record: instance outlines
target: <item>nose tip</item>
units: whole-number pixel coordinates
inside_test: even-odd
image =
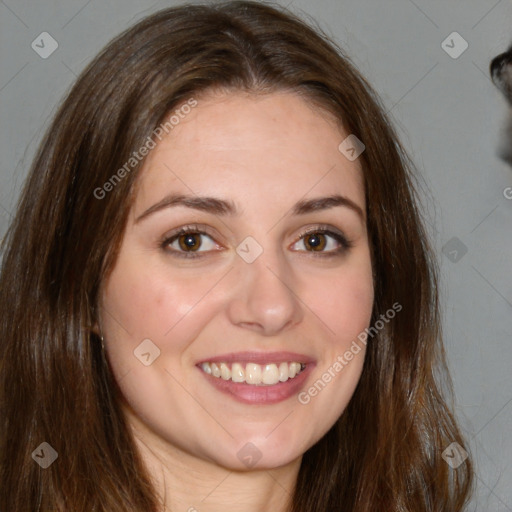
[[[303,313],[299,300],[287,282],[290,277],[285,269],[277,261],[273,262],[280,270],[270,268],[268,261],[259,258],[247,269],[243,277],[237,276],[237,286],[234,287],[228,310],[232,322],[239,326],[252,330],[256,330],[265,335],[273,335],[282,331],[287,330],[301,321]]]

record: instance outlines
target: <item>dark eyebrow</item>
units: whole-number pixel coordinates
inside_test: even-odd
[[[135,221],[135,224],[152,214],[163,209],[175,206],[184,206],[190,208],[199,210],[217,215],[224,215],[228,214],[233,215],[237,213],[236,205],[233,202],[211,197],[206,197],[179,195],[170,194],[143,212]]]
[[[163,209],[178,206],[183,206],[194,209],[217,215],[236,215],[238,212],[234,202],[212,197],[206,197],[179,195],[170,194],[146,210],[136,218],[135,224],[152,214]],[[340,195],[333,195],[331,196],[298,201],[292,208],[291,215],[302,215],[341,206],[349,208],[356,212],[362,221],[366,222],[364,213],[360,206],[347,197]]]
[[[333,195],[326,197],[316,198],[308,200],[301,200],[295,204],[292,210],[292,215],[300,215],[332,208],[342,206],[349,208],[356,212],[360,218],[364,223],[366,222],[364,213],[360,206],[350,199],[341,195]]]

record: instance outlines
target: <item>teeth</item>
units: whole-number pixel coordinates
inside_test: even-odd
[[[211,366],[211,374],[215,377],[221,377],[221,372],[219,368],[215,363],[211,363],[210,368]]]
[[[279,380],[282,382],[287,381],[289,377],[289,373],[288,364],[284,362],[280,364],[279,369]]]
[[[243,363],[233,362],[230,369],[229,364],[222,362],[217,364],[205,362],[200,366],[205,373],[224,380],[231,380],[237,383],[245,383],[253,385],[274,385],[280,382],[284,382],[295,377],[305,368],[305,365],[298,362],[283,362],[278,365],[273,363],[262,365],[251,363],[247,363],[244,368]]]
[[[277,383],[279,380],[279,370],[275,364],[267,364],[264,368],[262,375],[262,380],[263,384],[271,385]]]
[[[232,365],[231,374],[231,378],[233,382],[239,382],[237,383],[245,382],[245,371],[240,363],[233,363]],[[204,363],[208,366],[209,366],[208,363]]]
[[[262,378],[262,369],[260,365],[252,363],[248,363],[246,366],[246,374],[245,379],[247,384],[261,384]]]
[[[220,366],[221,374],[221,378],[224,380],[229,380],[231,377],[231,372],[227,365],[225,363],[221,363]]]

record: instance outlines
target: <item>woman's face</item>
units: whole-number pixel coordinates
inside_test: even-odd
[[[337,147],[350,134],[341,132],[327,117],[295,94],[283,92],[257,97],[239,93],[204,97],[150,152],[139,177],[138,188],[115,267],[101,290],[101,326],[110,365],[123,395],[123,408],[137,435],[156,450],[185,454],[235,469],[273,468],[295,461],[327,432],[346,408],[361,374],[365,347],[348,360],[344,356],[357,336],[369,325],[374,297],[369,243],[366,228],[364,191],[360,164],[345,157]]]

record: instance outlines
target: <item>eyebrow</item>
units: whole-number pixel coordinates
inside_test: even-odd
[[[150,207],[135,219],[136,224],[152,214],[167,208],[181,206],[202,211],[216,215],[236,215],[239,213],[234,202],[213,197],[206,197],[171,194],[166,196],[161,200]],[[364,213],[360,206],[350,199],[341,195],[331,195],[331,196],[315,198],[307,200],[300,200],[292,207],[291,211],[292,215],[302,215],[314,212],[330,209],[336,207],[347,207],[356,213],[364,223],[366,222]]]

